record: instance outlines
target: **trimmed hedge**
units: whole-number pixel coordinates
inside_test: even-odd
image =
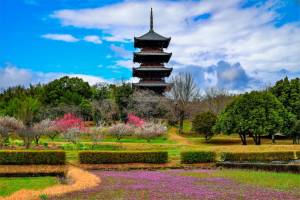
[[[189,164],[196,163],[203,163],[214,162],[215,160],[216,154],[215,152],[203,151],[187,151],[185,152],[181,152],[181,163]]]
[[[18,150],[2,150],[4,151],[0,151],[0,165],[25,165],[34,164],[38,165],[42,164],[51,165],[62,165],[66,163],[66,156],[64,151],[58,151],[46,150],[48,151],[41,150],[37,151],[37,150],[24,151]]]
[[[215,163],[217,164],[215,165],[228,168],[230,168],[246,169],[257,170],[273,171],[280,172],[287,172],[296,173],[300,174],[300,166],[298,165],[280,164],[261,163],[244,163],[226,162]]]
[[[79,152],[79,160],[81,164],[108,164],[129,163],[166,163],[168,160],[168,152],[157,151],[137,152],[139,151],[131,152],[127,152],[97,151],[81,151],[83,152]]]
[[[286,161],[293,160],[295,159],[294,152],[290,151],[288,152],[254,152],[240,153],[236,153],[222,152],[221,155],[221,160],[226,161],[245,161],[252,162],[269,161],[267,162],[274,161]]]

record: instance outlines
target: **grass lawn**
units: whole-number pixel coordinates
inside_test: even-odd
[[[233,180],[234,181],[242,184],[246,184],[275,189],[283,191],[298,191],[299,194],[298,188],[300,184],[300,174],[282,173],[273,172],[259,171],[248,170],[230,169],[223,169],[221,170],[216,170],[211,173],[207,173],[185,172],[181,174],[184,176],[189,176],[201,178],[205,178],[220,177]]]
[[[50,186],[55,185],[60,183],[56,177],[23,177],[11,178],[1,177],[0,180],[0,196],[7,196],[21,189],[29,189],[34,190],[43,189]]]

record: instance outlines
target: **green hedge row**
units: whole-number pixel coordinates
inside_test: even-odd
[[[295,158],[294,152],[290,151],[286,152],[253,152],[237,153],[233,153],[225,152],[221,153],[221,160],[226,161],[248,161],[252,162],[259,161],[283,161],[294,160]]]
[[[139,151],[131,152],[127,152],[97,151],[84,151],[79,153],[79,159],[80,163],[85,164],[107,164],[128,163],[166,163],[168,160],[168,152],[157,151],[137,152]]]
[[[196,163],[203,163],[214,162],[215,160],[216,154],[215,152],[201,151],[187,151],[185,152],[181,152],[181,163],[189,164]]]
[[[40,165],[38,164],[57,165],[61,165],[66,163],[66,156],[64,151],[54,151],[50,150],[45,151],[37,150],[33,151],[33,150],[28,151],[10,150],[2,150],[4,151],[0,151],[0,165],[24,165],[33,164]]]

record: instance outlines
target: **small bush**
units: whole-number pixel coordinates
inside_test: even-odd
[[[196,115],[192,122],[192,130],[199,134],[203,134],[204,135],[206,140],[209,140],[213,135],[212,127],[215,125],[217,118],[217,116],[213,113],[209,111],[207,112],[203,112]]]
[[[196,163],[203,163],[214,162],[216,155],[214,152],[202,151],[188,151],[184,152],[181,152],[181,163],[189,164]]]
[[[221,160],[226,161],[245,161],[250,162],[269,161],[267,162],[274,161],[286,161],[295,159],[294,152],[257,152],[237,153],[232,153],[224,152],[222,153],[221,154]]]
[[[4,151],[0,151],[0,165],[22,165],[35,164],[60,165],[65,164],[66,160],[65,152],[63,151],[28,151],[2,150]]]
[[[128,163],[166,163],[168,160],[168,152],[153,151],[141,152],[109,152],[85,151],[79,153],[79,159],[80,163],[85,164],[109,164]]]

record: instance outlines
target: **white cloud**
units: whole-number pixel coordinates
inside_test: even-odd
[[[224,60],[231,63],[239,62],[245,69],[248,74],[254,71],[268,71],[273,72],[284,68],[291,71],[297,70],[300,65],[300,28],[299,23],[287,24],[279,27],[274,25],[274,22],[281,17],[276,11],[276,7],[280,6],[279,1],[268,1],[265,3],[258,3],[254,7],[241,8],[242,0],[211,1],[207,0],[199,1],[129,1],[113,4],[97,8],[72,10],[70,9],[60,10],[53,13],[52,17],[59,19],[64,26],[72,26],[80,28],[85,28],[100,29],[108,35],[105,39],[111,41],[127,42],[132,41],[133,37],[141,35],[149,29],[149,13],[150,7],[154,7],[154,27],[157,32],[163,35],[172,37],[170,49],[173,53],[171,60],[184,65],[197,65],[205,67],[215,64],[220,60]],[[211,15],[208,19],[195,20],[205,14]]]
[[[15,86],[20,85],[27,87],[31,84],[43,83],[47,83],[55,79],[65,76],[73,77],[77,77],[82,79],[87,82],[91,85],[93,85],[97,83],[106,82],[112,83],[112,81],[110,80],[104,79],[104,78],[91,75],[79,74],[57,73],[49,73],[37,72],[22,68],[17,67],[11,64],[8,64],[0,68],[0,88],[1,90],[6,89],[6,88]]]
[[[101,44],[102,42],[99,36],[93,35],[87,35],[89,36],[85,36],[84,39],[86,42],[90,42],[96,44]]]
[[[77,42],[80,40],[78,39],[73,36],[69,34],[45,34],[41,36],[46,39],[55,40],[67,42]]]

